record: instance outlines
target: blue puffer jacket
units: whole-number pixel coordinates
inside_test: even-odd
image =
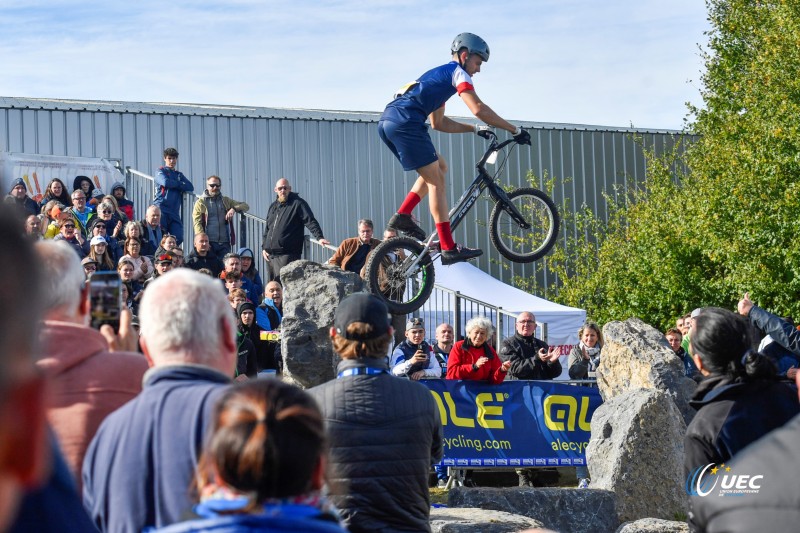
[[[160,167],[155,175],[154,180],[157,186],[153,204],[159,206],[162,211],[175,215],[179,215],[182,199],[182,193],[194,191],[192,183],[180,172],[167,167]]]

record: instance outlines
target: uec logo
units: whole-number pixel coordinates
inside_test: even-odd
[[[746,475],[729,473],[732,469],[723,465],[717,466],[713,463],[695,468],[689,475],[686,482],[686,491],[688,495],[704,497],[710,494],[720,482],[719,490],[720,496],[728,494],[735,495],[750,493],[757,493],[761,487],[760,480],[763,480],[764,475]]]

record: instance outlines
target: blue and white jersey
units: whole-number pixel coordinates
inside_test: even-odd
[[[387,105],[381,119],[396,122],[404,122],[412,120],[424,122],[431,113],[444,106],[447,100],[454,94],[474,90],[471,76],[455,61],[446,64],[427,71],[419,79],[400,88],[397,92],[394,100]]]

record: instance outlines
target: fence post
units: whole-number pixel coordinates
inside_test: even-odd
[[[244,214],[240,212],[239,217],[239,248],[247,248],[247,231],[246,220]]]
[[[501,342],[500,337],[500,333],[505,333],[504,324],[504,314],[502,311],[503,307],[497,307],[497,325],[495,337],[495,349],[499,355]]]
[[[454,325],[453,323],[454,331],[454,338],[456,338],[462,330],[461,325],[461,306],[460,291],[455,291],[454,294],[455,303],[454,304]]]

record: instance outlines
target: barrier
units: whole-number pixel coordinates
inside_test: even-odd
[[[548,381],[507,381],[498,385],[479,382],[429,379],[420,381],[431,391],[439,410],[443,427],[444,458],[439,465],[457,468],[484,467],[556,467],[585,465],[585,449],[589,441],[591,416],[602,400],[596,387],[583,387]]]

